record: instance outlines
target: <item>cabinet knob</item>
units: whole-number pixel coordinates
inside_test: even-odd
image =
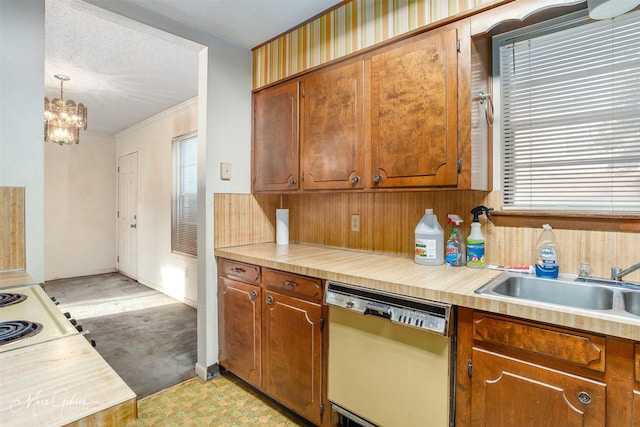
[[[360,181],[360,177],[358,176],[356,176],[351,179],[351,183],[354,185],[357,185]]]
[[[294,185],[296,184],[296,180],[292,178],[292,180],[291,178],[288,182],[289,185]]]
[[[266,304],[271,305],[273,302],[273,298],[270,294],[265,300]]]
[[[249,295],[250,300],[254,301],[257,297],[257,292],[254,290],[252,290]]]
[[[383,178],[381,174],[376,174],[373,179],[375,183],[379,183],[382,182]]]
[[[586,404],[590,404],[592,400],[591,396],[586,392],[583,391],[583,392],[578,393],[578,398],[582,403]]]
[[[245,273],[246,271],[245,269],[238,267],[232,267],[230,270],[235,273]]]

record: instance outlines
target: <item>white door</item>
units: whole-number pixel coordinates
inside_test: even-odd
[[[138,192],[137,153],[136,152],[120,157],[118,163],[118,259],[118,269],[120,273],[137,280],[138,267],[138,245],[137,218]]]

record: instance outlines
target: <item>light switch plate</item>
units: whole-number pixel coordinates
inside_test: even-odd
[[[231,174],[232,164],[227,162],[221,162],[220,165],[220,176],[222,180],[231,180]]]

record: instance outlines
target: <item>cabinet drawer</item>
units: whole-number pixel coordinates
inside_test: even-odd
[[[562,362],[581,367],[585,367],[603,373],[605,369],[605,338],[600,336],[557,328],[552,326],[534,324],[509,318],[475,312],[473,320],[473,337],[476,342],[496,345],[504,349],[509,349]]]
[[[273,291],[301,297],[312,298],[310,299],[321,301],[323,296],[323,291],[322,280],[294,274],[265,269],[264,276],[264,282],[267,289]]]
[[[234,278],[241,281],[260,284],[261,278],[261,270],[259,266],[252,265],[225,259],[219,259],[218,265],[219,275],[225,277]]]

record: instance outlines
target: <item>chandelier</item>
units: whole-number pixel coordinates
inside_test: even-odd
[[[44,115],[44,140],[53,142],[61,145],[66,144],[79,143],[79,129],[87,130],[87,108],[81,103],[76,104],[73,100],[64,101],[63,96],[63,83],[70,80],[69,76],[57,74],[53,76],[60,81],[60,98],[55,98],[50,101],[45,96]]]

